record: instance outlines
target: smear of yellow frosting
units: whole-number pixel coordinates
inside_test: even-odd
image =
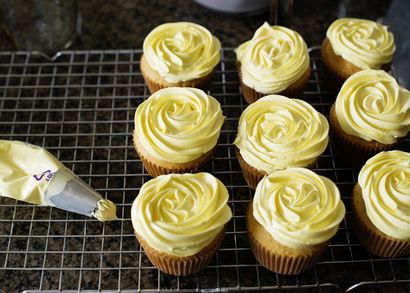
[[[100,199],[97,204],[97,206],[93,214],[95,218],[96,218],[100,221],[112,221],[118,219],[116,213],[116,206],[112,201],[105,199]]]
[[[219,40],[215,37],[204,27],[194,23],[186,22],[164,23],[151,31],[145,39],[143,45],[144,56],[151,67],[156,71],[168,82],[172,83],[200,78],[210,73],[220,61],[220,50],[221,46]]]
[[[346,133],[363,139],[367,141],[376,141],[386,144],[391,144],[396,142],[398,137],[405,137],[410,130],[410,92],[399,85],[395,79],[383,70],[364,70],[356,73],[349,77],[343,85],[337,97],[335,104],[335,108],[337,119],[341,127]]]
[[[328,144],[328,139],[329,126],[326,118],[307,103],[301,100],[293,99],[278,95],[270,95],[262,98],[247,107],[240,117],[237,137],[234,143],[239,149],[242,156],[248,164],[260,170],[270,173],[279,170],[291,167],[306,167],[312,164],[325,150]]]
[[[373,21],[363,19],[349,18],[342,18],[333,22],[328,29],[326,35],[330,42],[335,53],[356,66],[362,69],[380,69],[382,65],[390,63],[392,61],[395,50],[395,43],[393,33],[389,32],[387,26],[382,25]]]
[[[388,152],[382,152],[369,159],[359,173],[359,177],[358,182],[361,188],[367,215],[372,223],[382,232],[389,236],[399,239],[410,240],[410,153],[401,151],[390,151]]]
[[[190,256],[199,252],[213,241],[232,217],[232,213],[227,203],[229,196],[226,187],[216,178],[208,173],[199,173],[195,174],[175,174],[163,175],[152,179],[143,185],[132,206],[131,214],[132,222],[135,231],[154,248],[171,255],[180,256]]]
[[[265,22],[255,33],[252,39],[240,45],[236,50],[237,58],[241,65],[241,73],[244,84],[260,93],[267,94],[279,93],[283,91],[292,84],[296,82],[306,71],[310,65],[310,61],[307,46],[303,39],[297,32],[281,26],[271,26]]]
[[[345,214],[345,207],[340,198],[340,194],[338,189],[334,183],[326,177],[320,176],[308,169],[300,168],[292,168],[275,172],[263,178],[258,185],[256,189],[253,201],[253,216],[275,240],[284,245],[292,248],[299,249],[322,243],[328,240],[336,234],[340,223],[343,219]]]
[[[201,90],[193,88],[182,88],[172,87],[160,90],[153,94],[148,99],[138,106],[135,115],[135,138],[149,154],[156,159],[176,163],[182,163],[192,161],[214,148],[217,142],[224,119],[220,105],[218,101]]]

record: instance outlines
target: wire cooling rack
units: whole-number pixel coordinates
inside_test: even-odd
[[[297,276],[282,276],[266,270],[255,261],[248,244],[244,217],[247,204],[253,194],[244,181],[232,146],[239,117],[246,105],[240,94],[235,68],[235,55],[232,49],[223,49],[221,63],[217,71],[210,93],[220,101],[226,118],[215,155],[206,169],[224,182],[231,196],[230,205],[234,214],[223,243],[211,264],[198,274],[186,277],[175,277],[164,274],[153,267],[135,239],[130,219],[130,207],[142,184],[150,179],[132,146],[133,117],[136,107],[149,95],[139,70],[141,50],[109,51],[64,51],[55,62],[45,61],[40,55],[33,53],[0,53],[0,138],[21,140],[45,147],[83,179],[105,196],[117,204],[118,214],[123,220],[105,223],[50,207],[39,207],[5,198],[0,198],[0,288],[9,291],[19,290],[126,291],[208,291],[298,289],[326,287],[331,291],[352,289],[358,286],[390,284],[394,289],[399,283],[405,288],[410,286],[410,258],[384,259],[373,256],[360,246],[351,230],[350,192],[357,178],[357,171],[346,166],[333,156],[331,144],[317,163],[315,171],[332,179],[339,187],[347,208],[347,214],[325,254],[314,268]],[[321,80],[319,50],[311,49],[312,76],[304,96],[317,110],[327,115],[335,95],[326,89]],[[404,147],[409,150],[408,139]]]

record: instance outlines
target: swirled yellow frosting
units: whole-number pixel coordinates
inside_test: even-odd
[[[306,167],[314,163],[319,156],[324,152],[328,144],[328,139],[329,126],[326,118],[305,101],[293,99],[278,95],[270,95],[262,98],[247,107],[242,114],[239,121],[238,133],[234,143],[239,149],[241,155],[246,162],[257,169],[270,173],[279,170],[291,167]]]
[[[340,56],[354,65],[362,69],[380,69],[382,65],[390,63],[392,61],[395,50],[395,43],[393,33],[389,32],[387,26],[382,25],[373,21],[361,19],[349,18],[342,18],[333,22],[328,29],[326,34],[331,44],[333,50],[335,54]]]
[[[198,173],[196,174],[175,174],[163,175],[149,181],[143,185],[132,206],[131,214],[134,230],[152,247],[167,254],[184,257],[194,255],[210,244],[221,231],[233,215],[227,203],[229,195],[227,190],[223,183],[209,173]]]
[[[156,71],[168,82],[172,83],[200,78],[210,73],[220,61],[220,50],[221,46],[219,40],[210,33],[207,29],[200,25],[188,22],[176,22],[163,24],[151,31],[145,39],[143,45],[143,53],[149,65]]]
[[[371,222],[382,232],[389,236],[399,239],[410,240],[410,153],[399,151],[390,151],[388,152],[382,152],[369,159],[359,173],[359,177],[358,182],[361,188],[363,198],[365,205],[367,215]]]
[[[310,65],[309,56],[306,44],[301,36],[297,32],[281,26],[271,26],[265,22],[255,33],[252,39],[240,45],[236,50],[237,59],[241,65],[241,69],[242,82],[249,87],[254,89],[258,92],[265,94],[270,94],[279,93],[283,91],[298,80],[308,69]]]
[[[135,115],[135,128],[134,135],[139,144],[153,157],[158,160],[176,163],[182,163],[192,161],[214,148],[217,142],[224,119],[220,105],[218,101],[201,90],[193,88],[185,88],[171,87],[159,90],[138,106]]]
[[[343,85],[337,97],[335,104],[336,117],[342,129],[348,134],[370,141],[374,140],[384,144],[391,144],[397,141],[397,138],[406,136],[410,129],[410,92],[399,85],[395,79],[383,70],[364,70],[356,73],[349,77]]]
[[[326,177],[320,176],[308,169],[302,168],[292,168],[272,173],[261,180],[256,189],[253,201],[253,215],[257,222],[264,227],[266,231],[270,233],[273,239],[286,246],[291,248],[300,249],[322,243],[328,240],[336,234],[340,223],[344,217],[345,213],[345,207],[340,198],[340,194],[338,189],[334,183]]]

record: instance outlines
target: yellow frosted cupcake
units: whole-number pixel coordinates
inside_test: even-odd
[[[364,69],[382,69],[388,71],[392,62],[395,49],[394,37],[387,27],[373,21],[363,19],[349,18],[342,18],[333,22],[327,31],[325,40],[323,41],[321,53],[325,72],[324,77],[328,85],[335,90],[339,90],[345,80],[354,73]]]
[[[310,61],[307,46],[303,39],[297,32],[281,26],[271,26],[265,22],[255,33],[252,39],[242,44],[236,49],[237,63],[237,68],[243,96],[249,104],[266,95],[273,94],[280,94],[294,98],[300,98],[308,82],[310,75]]]
[[[360,243],[372,253],[379,256],[386,257],[396,257],[405,256],[410,254],[410,153],[399,151],[391,151],[380,153],[368,160],[365,165],[360,171],[358,181],[354,189],[352,198],[353,220],[353,228]]]
[[[209,87],[214,71],[220,60],[220,50],[221,46],[219,40],[215,37],[205,28],[197,24],[188,22],[176,22],[163,24],[151,31],[145,39],[143,45],[143,54],[141,58],[140,67],[142,74],[151,93],[155,92],[162,88],[169,87],[191,87],[200,88],[205,90]]]
[[[313,168],[319,157],[327,148],[329,127],[327,119],[310,105],[304,101],[296,99],[291,99],[278,95],[270,95],[262,98],[247,107],[240,117],[237,136],[234,142],[237,148],[236,153],[246,181],[250,187],[254,188],[263,177],[275,171],[293,167],[302,167]]]
[[[186,275],[198,272],[210,262],[223,239],[226,226],[233,214],[227,203],[229,196],[226,187],[216,178],[208,173],[198,173],[196,174],[172,174],[160,176],[145,183],[142,187],[132,206],[131,215],[133,227],[137,238],[152,263],[163,272],[174,275]]]
[[[410,92],[399,86],[396,80],[390,75],[382,70],[364,70],[354,74],[345,81],[337,97],[335,104],[331,109],[330,116],[330,123],[332,138],[334,142],[333,147],[337,155],[341,157],[353,166],[362,166],[366,160],[379,152],[394,149],[400,140],[407,135],[410,129]]]
[[[134,146],[142,161],[147,172],[154,177],[164,174],[175,173],[197,172],[211,156],[216,146],[224,119],[220,105],[218,101],[201,90],[194,88],[171,88],[163,89],[155,93],[138,106],[135,115]]]
[[[250,247],[258,262],[271,271],[282,274],[293,275],[304,271],[315,264],[319,256],[326,250],[329,241],[336,233],[341,222],[345,215],[345,207],[341,200],[339,191],[335,184],[327,178],[316,174],[312,171],[302,168],[292,168],[275,172],[263,178],[256,188],[254,199],[250,202],[247,213],[247,225]]]

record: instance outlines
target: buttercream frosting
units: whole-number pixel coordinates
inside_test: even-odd
[[[263,226],[266,231],[271,234],[272,238],[285,246],[297,249],[302,249],[325,242],[335,235],[338,229],[340,223],[343,219],[345,214],[345,206],[341,200],[339,191],[335,184],[329,179],[318,175],[309,169],[301,168],[291,168],[284,170],[278,171],[266,176],[261,180],[256,189],[253,201],[253,215],[259,224]]]
[[[310,65],[310,61],[307,46],[303,39],[297,32],[281,26],[271,26],[265,22],[255,33],[252,39],[240,45],[236,50],[237,59],[241,65],[240,69],[243,83],[249,87],[254,89],[258,92],[265,94],[269,94],[280,93],[301,78],[301,77],[308,69]]]
[[[200,78],[210,73],[220,61],[220,50],[221,46],[219,40],[210,33],[207,29],[200,25],[188,22],[176,22],[163,24],[151,31],[145,39],[143,45],[143,53],[149,65],[162,77],[168,82],[173,83]]]
[[[233,215],[227,203],[229,195],[227,190],[223,183],[209,173],[198,173],[196,174],[172,174],[159,176],[145,183],[142,187],[132,206],[131,215],[134,229],[151,247],[168,254],[182,257],[194,255],[210,244],[221,231]]]
[[[172,87],[159,90],[138,106],[135,115],[135,138],[147,153],[158,160],[176,163],[183,163],[192,161],[214,148],[217,142],[224,119],[220,105],[218,101],[201,90],[194,88],[183,88]]]
[[[247,107],[242,114],[239,121],[238,133],[234,143],[239,149],[241,155],[246,162],[257,169],[270,173],[274,171],[291,167],[306,167],[314,163],[317,158],[324,152],[328,144],[328,139],[329,126],[326,118],[305,101],[295,99],[291,99],[278,95],[270,95],[262,98]]]
[[[365,205],[367,215],[370,220],[379,230],[387,235],[397,239],[410,240],[410,153],[399,151],[390,151],[388,152],[382,152],[369,159],[361,170],[359,176],[358,182],[361,188],[363,198]]]
[[[392,33],[388,31],[388,27],[370,20],[351,18],[342,18],[333,22],[328,29],[326,35],[330,42],[333,50],[335,54],[340,56],[354,65],[362,69],[380,69],[383,65],[391,62],[395,51],[395,46],[394,37]]]
[[[395,79],[383,70],[364,70],[356,73],[349,77],[343,85],[337,97],[335,104],[336,117],[343,131],[351,135],[362,138],[367,141],[377,141],[384,144],[391,144],[396,142],[398,137],[405,137],[410,130],[410,92],[399,85]]]

